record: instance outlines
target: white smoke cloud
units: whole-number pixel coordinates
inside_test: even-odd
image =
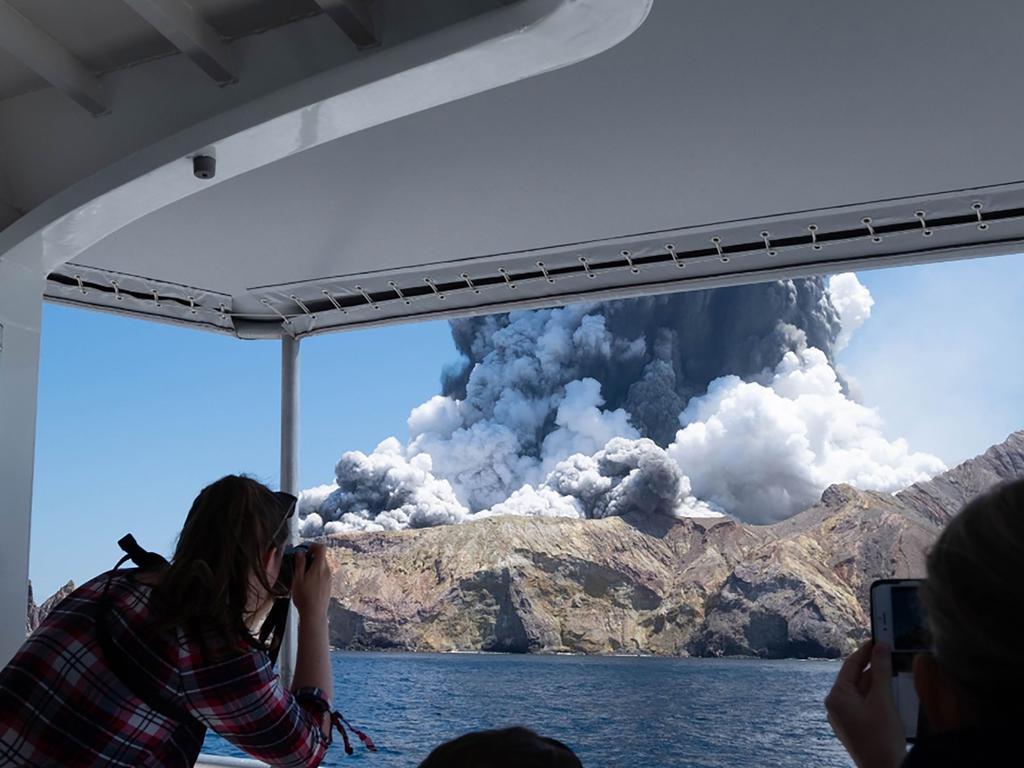
[[[420,454],[407,459],[403,446],[394,438],[387,438],[369,456],[357,450],[343,454],[336,467],[337,488],[321,504],[317,512],[308,514],[300,523],[300,531],[305,538],[320,534],[353,530],[377,531],[424,527],[462,522],[469,512],[457,499],[448,481],[434,476],[430,454]]]
[[[615,437],[608,441],[605,447],[592,456],[577,454],[557,464],[545,481],[544,486],[568,497],[578,500],[588,518],[601,518],[634,513],[676,516],[714,516],[721,513],[712,506],[698,501],[690,494],[690,483],[674,460],[650,439],[634,439]]]
[[[629,414],[624,410],[604,411],[599,407],[604,404],[600,383],[590,378],[567,383],[564,396],[558,406],[555,422],[557,428],[546,436],[542,444],[541,454],[544,469],[552,468],[565,457],[577,453],[591,454],[597,451],[616,438],[640,438],[639,432],[629,422]]]
[[[475,519],[504,515],[581,518],[587,517],[579,499],[563,495],[549,486],[544,485],[538,488],[530,485],[524,485],[504,501],[487,510],[476,513],[471,516]]]
[[[408,419],[409,441],[385,440],[372,454],[344,453],[336,468],[336,485],[311,489],[299,502],[304,537],[344,530],[381,530],[455,523],[498,515],[529,515],[590,518],[632,514],[694,516],[729,514],[756,523],[780,519],[811,505],[830,482],[849,482],[864,489],[896,490],[944,469],[936,457],[911,452],[904,441],[885,439],[879,415],[846,397],[832,364],[832,351],[869,317],[873,299],[853,274],[832,276],[827,292],[821,279],[791,281],[623,302],[584,304],[452,322],[453,334],[466,360],[459,370],[446,376],[445,391],[412,410]]]
[[[835,343],[836,352],[844,349],[849,343],[852,336],[870,317],[874,301],[868,289],[862,285],[854,273],[843,273],[830,276],[828,284],[829,299],[840,316],[841,328]]]
[[[318,511],[326,498],[336,491],[338,486],[332,483],[316,486],[299,492],[296,513],[300,519],[311,513]]]
[[[866,490],[893,491],[932,476],[945,468],[940,459],[928,454],[911,452],[904,440],[887,440],[882,433],[882,421],[875,411],[845,397],[834,371],[820,350],[809,348],[786,354],[766,383],[746,382],[731,375],[712,382],[704,396],[692,399],[679,418],[683,427],[667,452],[688,476],[696,496],[716,504],[744,521],[769,522],[783,519],[813,504],[827,485],[843,481]]]
[[[305,538],[342,531],[375,531],[448,524],[502,515],[589,518],[634,514],[711,517],[723,514],[714,506],[692,496],[689,481],[665,451],[650,440],[613,437],[594,455],[576,454],[558,463],[552,472],[538,485],[525,484],[494,506],[472,513],[458,502],[449,483],[432,474],[430,456],[421,453],[407,458],[398,442],[392,438],[381,444],[370,456],[359,452],[347,452],[337,464],[337,489],[323,501],[318,511],[307,513],[300,523],[300,535]]]
[[[481,333],[469,347],[480,359],[467,378],[465,397],[436,396],[412,411],[408,420],[410,440],[405,453],[410,456],[430,454],[435,475],[448,479],[461,505],[478,512],[503,502],[524,484],[537,486],[556,463],[573,453],[594,453],[616,435],[640,437],[624,409],[602,410],[601,384],[594,379],[579,375],[584,368],[607,369],[616,363],[643,355],[647,345],[642,338],[619,338],[608,331],[604,315],[593,312],[595,305],[583,304],[561,308],[510,313],[501,323],[498,317],[481,319]]]

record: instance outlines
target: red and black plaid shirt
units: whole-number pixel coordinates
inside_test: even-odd
[[[107,575],[95,578],[64,599],[49,615],[0,675],[0,766],[193,766],[208,727],[255,758],[277,766],[318,766],[330,742],[319,726],[328,703],[319,689],[303,689],[293,694],[283,688],[264,651],[243,647],[229,654],[205,654],[195,640],[181,631],[153,636],[154,618],[150,602],[151,588],[133,579],[132,570],[115,572],[110,589],[111,608],[107,619],[112,643],[145,671],[147,690],[192,717],[180,723],[148,707],[113,673],[100,648],[96,632],[96,609]]]

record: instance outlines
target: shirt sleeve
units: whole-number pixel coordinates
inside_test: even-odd
[[[183,647],[180,663],[183,690],[189,711],[199,720],[227,740],[256,759],[285,768],[314,768],[320,764],[330,743],[329,731],[326,737],[322,731],[323,713],[331,708],[320,689],[303,689],[295,695],[284,689],[266,654],[258,650],[244,651],[221,660],[204,662],[196,658],[196,654]]]

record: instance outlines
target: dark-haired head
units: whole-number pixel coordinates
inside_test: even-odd
[[[179,536],[173,557],[156,590],[163,614],[162,626],[183,627],[198,633],[200,638],[212,638],[221,647],[232,648],[251,639],[247,623],[273,593],[275,581],[289,533],[289,526],[284,522],[288,505],[264,485],[246,476],[228,475],[204,488],[195,499]]]
[[[554,739],[542,737],[527,728],[514,727],[505,729],[471,732],[446,743],[433,750],[419,768],[582,768],[582,764],[569,747]]]

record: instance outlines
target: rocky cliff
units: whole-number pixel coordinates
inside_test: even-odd
[[[1024,476],[1024,429],[1011,434],[1003,443],[993,446],[981,455],[963,463],[929,481],[916,484],[896,495],[900,500],[919,513],[928,517],[939,524],[943,524],[970,499],[999,482]]]
[[[30,634],[36,629],[53,607],[59,603],[77,587],[70,581],[38,606],[34,603],[33,591],[31,581],[28,585],[27,617],[26,624],[26,636]]]
[[[331,637],[336,647],[439,651],[480,651],[674,654],[678,655],[837,656],[847,653],[867,634],[869,584],[879,577],[923,575],[926,549],[965,500],[997,482],[1024,475],[1024,432],[1017,432],[1004,443],[926,483],[917,484],[896,495],[859,491],[849,486],[830,486],[816,506],[771,527],[744,525],[729,519],[618,517],[595,520],[552,518],[498,517],[461,525],[382,533],[341,534],[325,538],[335,573],[331,611]]]

